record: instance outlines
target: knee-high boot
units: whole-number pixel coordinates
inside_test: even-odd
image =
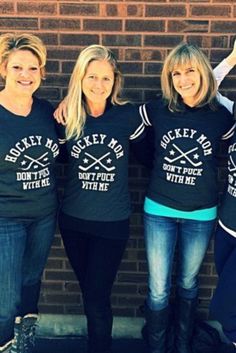
[[[197,302],[197,298],[191,299],[186,299],[179,296],[176,301],[175,314],[175,353],[192,353],[191,346],[191,341],[193,332]]]
[[[167,330],[168,324],[169,308],[167,307],[161,310],[156,311],[152,310],[151,310],[147,305],[145,309],[147,325],[148,338],[149,352],[152,353],[166,353],[166,344]]]

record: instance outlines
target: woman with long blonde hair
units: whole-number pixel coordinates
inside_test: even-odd
[[[65,131],[69,161],[67,180],[61,211],[59,217],[59,224],[66,252],[80,284],[87,321],[88,335],[88,353],[111,353],[112,314],[110,300],[111,290],[129,235],[129,226],[130,204],[128,188],[128,172],[129,142],[138,138],[145,129],[137,107],[120,99],[121,81],[121,75],[114,54],[106,47],[99,45],[92,45],[82,50],[75,65],[69,84],[68,94],[65,101],[66,118]]]

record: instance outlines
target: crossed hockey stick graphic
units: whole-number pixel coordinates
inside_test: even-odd
[[[168,157],[164,157],[164,159],[168,161],[169,163],[173,163],[178,160],[182,158],[183,158],[189,162],[192,166],[197,167],[201,165],[202,163],[201,161],[197,162],[195,162],[187,156],[191,153],[199,149],[196,147],[186,152],[183,152],[179,147],[174,144],[172,145],[179,153],[180,154],[176,157],[172,158],[172,159]]]
[[[39,157],[40,158],[35,159],[27,155],[24,155],[24,158],[28,159],[30,162],[26,168],[20,168],[23,170],[29,170],[32,166],[33,164],[43,167],[45,167],[51,163],[47,162],[49,163],[45,163],[39,162],[43,159],[48,155],[48,152],[46,152],[46,153]]]
[[[228,168],[230,172],[234,172],[236,169],[236,165],[231,155],[230,154],[229,160],[230,158],[230,162],[232,164],[232,168],[230,165],[231,164],[229,164]]]
[[[110,156],[110,152],[107,153],[99,158],[96,158],[90,154],[86,152],[85,151],[85,155],[92,159],[94,161],[91,164],[86,167],[82,166],[79,166],[79,170],[80,169],[83,171],[87,171],[93,167],[94,166],[98,164],[102,167],[107,171],[109,172],[115,169],[115,166],[109,167],[108,167],[101,162],[104,160],[109,154]]]

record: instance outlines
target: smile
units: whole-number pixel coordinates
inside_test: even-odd
[[[187,86],[182,86],[181,88],[182,90],[186,90],[191,88],[194,86],[192,84]]]
[[[16,81],[20,84],[26,86],[28,86],[32,84],[32,81]]]

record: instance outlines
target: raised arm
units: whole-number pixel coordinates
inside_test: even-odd
[[[234,46],[231,53],[224,59],[223,59],[221,63],[218,64],[214,70],[214,74],[216,78],[219,87],[225,77],[231,70],[236,64],[236,41],[235,39]]]
[[[214,74],[216,78],[218,86],[218,88],[225,77],[231,70],[236,64],[236,40],[235,40],[233,49],[231,53],[219,64],[218,64],[214,70]],[[220,103],[221,104],[225,106],[232,114],[234,110],[234,106],[235,102],[224,96],[220,93],[218,91],[217,96],[217,98]]]

